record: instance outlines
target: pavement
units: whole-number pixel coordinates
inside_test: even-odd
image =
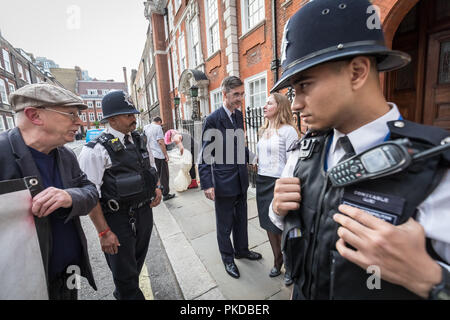
[[[234,279],[226,273],[218,248],[216,236],[216,227],[214,203],[205,197],[201,187],[180,192],[170,191],[176,194],[175,198],[163,202],[153,210],[154,214],[154,223],[168,257],[182,293],[185,300],[288,300],[291,293],[292,286],[286,287],[283,280],[284,273],[277,277],[271,279],[268,274],[273,265],[273,255],[266,231],[260,227],[257,211],[255,188],[248,188],[248,221],[249,249],[261,253],[263,258],[257,261],[252,261],[245,259],[234,260],[241,274],[240,279]],[[169,151],[170,183],[173,187],[173,181],[179,170],[176,164],[179,157],[178,149]]]

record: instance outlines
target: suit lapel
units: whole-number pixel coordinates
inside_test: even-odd
[[[42,182],[42,178],[37,167],[36,168],[35,162],[29,150],[24,141],[19,129],[15,128],[9,132],[9,138],[12,150],[12,151],[16,159],[16,162],[21,172],[23,177],[32,176],[37,176]]]

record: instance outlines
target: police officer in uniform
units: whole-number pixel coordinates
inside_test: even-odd
[[[417,160],[400,172],[368,180],[353,180],[344,187],[332,183],[329,171],[344,160],[355,161],[355,156],[388,141],[407,138],[410,143],[408,151],[417,153],[450,142],[449,133],[441,128],[422,125],[404,120],[395,104],[386,102],[380,86],[379,72],[394,70],[406,65],[411,59],[406,53],[386,49],[382,29],[373,25],[374,13],[369,0],[316,0],[306,4],[288,22],[285,28],[283,44],[283,75],[271,91],[275,91],[291,86],[296,93],[291,109],[299,112],[309,130],[304,139],[291,147],[296,165],[287,165],[282,177],[276,183],[270,218],[283,229],[282,245],[287,258],[286,266],[295,280],[293,299],[448,299],[450,295],[449,265],[450,261],[450,216],[448,212],[450,201],[449,149],[425,160]],[[348,182],[354,177],[346,176],[341,182]],[[375,164],[381,163],[380,158],[374,158]]]
[[[162,194],[155,167],[150,165],[152,157],[146,147],[147,143],[146,138],[135,131],[136,125],[135,114],[139,113],[129,101],[126,94],[122,91],[115,91],[106,95],[102,101],[103,121],[108,121],[107,128],[98,138],[84,146],[79,156],[79,162],[82,169],[96,186],[100,194],[99,204],[91,211],[90,217],[99,233],[101,246],[113,275],[115,286],[114,297],[119,300],[144,299],[144,295],[139,288],[139,275],[146,257],[153,225],[152,207],[157,206],[160,202]]]

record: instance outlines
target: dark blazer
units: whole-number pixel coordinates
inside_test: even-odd
[[[94,184],[90,182],[80,168],[75,155],[72,151],[64,147],[57,147],[57,162],[65,192],[67,192],[71,195],[73,204],[71,212],[66,221],[73,220],[81,242],[83,252],[81,270],[81,275],[86,278],[92,287],[97,290],[89,261],[86,238],[82,229],[79,216],[86,215],[92,210],[98,201],[98,193]],[[15,179],[28,176],[37,176],[41,178],[33,158],[23,139],[19,129],[15,128],[1,133],[0,134],[0,181],[5,180]],[[53,240],[52,237],[50,221],[48,216],[41,218],[34,217],[37,232],[48,283],[48,268]]]
[[[199,163],[199,171],[201,186],[203,190],[213,187],[215,188],[215,196],[224,197],[234,196],[239,194],[246,193],[249,185],[247,168],[248,158],[248,150],[245,146],[245,136],[240,147],[234,138],[235,142],[229,142],[233,145],[234,155],[232,159],[231,163],[227,163],[227,137],[226,130],[244,129],[242,111],[235,110],[237,122],[236,129],[222,106],[207,117],[203,127],[202,138],[201,160]],[[219,138],[223,139],[222,145],[223,147],[222,151],[223,158],[216,148],[212,152],[213,158],[211,159],[204,157],[209,151],[208,146],[214,141],[220,142]],[[211,129],[217,129],[208,132],[215,138],[209,139],[206,132]],[[240,156],[244,161],[239,161],[243,164],[238,164],[238,160]],[[214,135],[221,133],[221,137],[214,137]]]

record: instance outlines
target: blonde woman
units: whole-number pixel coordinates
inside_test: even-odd
[[[287,151],[291,144],[299,138],[299,133],[296,127],[290,107],[290,101],[286,96],[278,93],[273,93],[267,99],[264,111],[265,123],[259,132],[260,138],[257,145],[258,159],[258,173],[256,181],[257,203],[258,214],[261,228],[266,229],[274,257],[274,265],[269,274],[270,277],[275,277],[281,274],[281,269],[283,262],[283,258],[281,250],[281,235],[282,231],[273,224],[268,216],[269,207],[273,197],[275,181],[280,177],[288,157]],[[292,280],[286,273],[284,280],[286,285],[292,284]]]

